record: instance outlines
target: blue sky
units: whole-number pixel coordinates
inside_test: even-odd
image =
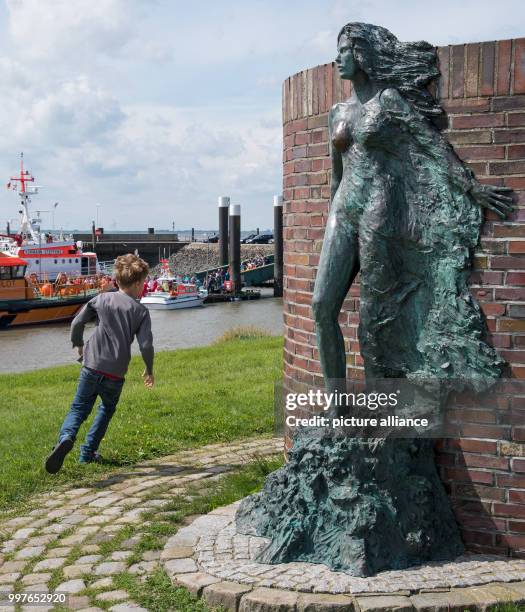
[[[56,227],[88,228],[98,202],[102,224],[108,229],[144,229],[149,226],[212,228],[217,226],[217,195],[229,195],[242,206],[243,229],[272,226],[272,196],[281,191],[281,84],[290,73],[334,59],[337,30],[348,21],[365,21],[382,25],[404,40],[425,39],[437,45],[525,36],[525,2],[512,0],[473,0],[425,2],[409,0],[317,0],[214,0],[3,0],[0,6],[0,180],[17,171],[19,151],[24,151],[26,162],[43,188],[34,208],[48,209],[57,200]],[[4,189],[0,198],[0,228],[17,215],[17,195]]]

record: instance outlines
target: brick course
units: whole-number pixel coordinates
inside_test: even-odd
[[[481,182],[512,187],[516,193],[518,208],[504,223],[493,213],[487,213],[470,280],[471,291],[480,303],[486,318],[490,341],[508,362],[504,376],[525,380],[525,94],[525,38],[442,47],[437,49],[442,77],[430,87],[447,112],[448,126],[444,132],[460,157],[468,163]],[[283,83],[284,165],[284,314],[285,328],[284,379],[309,385],[322,385],[311,307],[312,290],[327,217],[330,192],[330,160],[328,156],[327,114],[332,104],[347,98],[350,93],[350,82],[342,82],[333,63],[302,71]],[[493,412],[473,410],[463,432],[464,438],[443,440],[436,445],[437,463],[445,486],[450,495],[466,543],[471,549],[525,557],[525,427],[515,422],[491,422]],[[364,378],[357,337],[359,290],[357,282],[350,291],[341,313],[340,320],[348,352],[348,377]],[[524,399],[508,395],[499,398],[503,410]],[[501,438],[509,432],[509,442]]]

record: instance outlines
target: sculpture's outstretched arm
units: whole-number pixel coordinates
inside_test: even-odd
[[[465,193],[470,193],[479,205],[493,211],[503,219],[513,210],[512,199],[509,194],[512,190],[511,188],[480,184],[474,174],[457,155],[452,147],[440,132],[418,113],[411,106],[395,88],[390,88],[383,91],[380,98],[383,108],[397,117],[402,125],[406,126],[428,155],[446,162],[446,167],[450,180]]]

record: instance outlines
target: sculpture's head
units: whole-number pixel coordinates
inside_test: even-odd
[[[427,115],[436,115],[442,112],[426,88],[426,85],[440,74],[437,65],[437,56],[435,48],[425,41],[411,42],[402,42],[386,28],[366,23],[353,22],[345,25],[338,34],[338,54],[335,61],[342,79],[353,79],[360,70],[367,75],[369,79],[387,87],[393,87],[397,89],[423,113]]]

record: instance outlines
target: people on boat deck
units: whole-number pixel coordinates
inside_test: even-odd
[[[158,286],[157,277],[155,276],[149,280],[148,287],[148,291],[152,292],[156,291]]]
[[[45,467],[50,474],[60,471],[66,456],[72,449],[80,426],[90,414],[98,396],[101,400],[91,427],[80,450],[80,463],[100,461],[98,449],[116,409],[122,390],[131,357],[131,344],[136,336],[145,365],[144,383],[147,388],[152,388],[154,384],[153,367],[154,351],[149,310],[138,301],[143,289],[149,268],[147,263],[133,253],[117,257],[115,264],[115,277],[119,290],[100,293],[86,304],[71,323],[71,339],[73,346],[77,348],[82,366],[75,396],[59,432],[58,442],[46,460]],[[83,334],[86,323],[94,320],[98,323],[93,333],[84,346]]]

